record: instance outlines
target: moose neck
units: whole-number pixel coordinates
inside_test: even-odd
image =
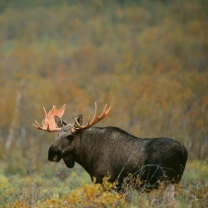
[[[76,162],[82,166],[90,175],[91,172],[91,167],[93,159],[96,157],[98,150],[99,152],[100,147],[102,144],[102,140],[104,140],[105,139],[103,134],[99,129],[99,128],[94,127],[86,130],[84,130],[82,131],[75,136],[79,137],[75,139],[77,139],[76,145],[74,151],[74,156],[75,162]]]

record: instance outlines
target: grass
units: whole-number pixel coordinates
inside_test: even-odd
[[[207,161],[202,162],[202,161],[195,160],[188,163],[183,178],[180,184],[176,186],[172,186],[165,188],[162,186],[159,190],[154,190],[150,193],[144,193],[129,189],[123,194],[119,194],[112,189],[115,184],[108,183],[106,179],[102,185],[98,185],[91,182],[88,175],[81,167],[77,167],[74,169],[56,169],[54,175],[50,176],[44,173],[41,174],[37,172],[23,175],[14,174],[8,175],[10,174],[5,175],[3,170],[0,176],[0,207],[38,207],[42,208],[47,207],[123,207],[192,207],[208,207],[208,165]]]

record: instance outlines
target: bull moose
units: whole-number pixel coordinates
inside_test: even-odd
[[[48,160],[54,162],[59,162],[62,158],[68,168],[73,168],[76,162],[80,164],[89,174],[92,180],[96,177],[96,183],[102,183],[104,177],[109,177],[109,181],[112,182],[116,181],[119,187],[121,186],[125,178],[130,175],[130,178],[134,178],[137,183],[137,187],[149,187],[156,188],[161,181],[173,183],[178,183],[180,180],[184,171],[188,155],[187,149],[179,142],[170,138],[138,138],[117,127],[110,126],[106,127],[92,127],[98,122],[107,116],[111,108],[106,105],[99,116],[97,112],[97,105],[95,102],[95,111],[92,120],[89,119],[85,126],[82,123],[82,114],[75,118],[75,123],[73,124],[68,123],[62,119],[66,105],[64,105],[58,110],[55,106],[47,113],[44,107],[45,117],[42,122],[42,128],[36,120],[34,125],[38,129],[50,132],[58,132],[58,136],[54,142],[50,147],[48,153]],[[137,179],[141,182],[139,184]]]

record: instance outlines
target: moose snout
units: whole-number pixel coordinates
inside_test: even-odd
[[[50,146],[52,147],[49,148],[48,155],[48,160],[54,162],[59,162],[62,158],[62,150],[58,148]]]

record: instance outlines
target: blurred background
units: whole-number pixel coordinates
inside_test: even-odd
[[[101,111],[106,102],[112,107],[111,114],[97,126],[117,126],[138,137],[171,137],[184,143],[189,151],[189,161],[193,159],[205,160],[208,156],[208,23],[208,0],[151,0],[147,1],[143,0],[35,0],[31,1],[21,0],[0,0],[0,164],[0,172],[6,175],[13,174],[27,174],[35,172],[41,172],[51,175],[57,167],[66,174],[70,174],[70,170],[65,167],[62,161],[55,164],[47,161],[48,149],[56,137],[56,133],[48,133],[37,130],[31,124],[36,120],[41,121],[44,115],[42,108],[44,105],[48,111],[54,104],[59,108],[64,104],[68,105],[63,119],[69,122],[73,122],[76,115],[82,113],[85,121],[93,113],[95,100]]]

